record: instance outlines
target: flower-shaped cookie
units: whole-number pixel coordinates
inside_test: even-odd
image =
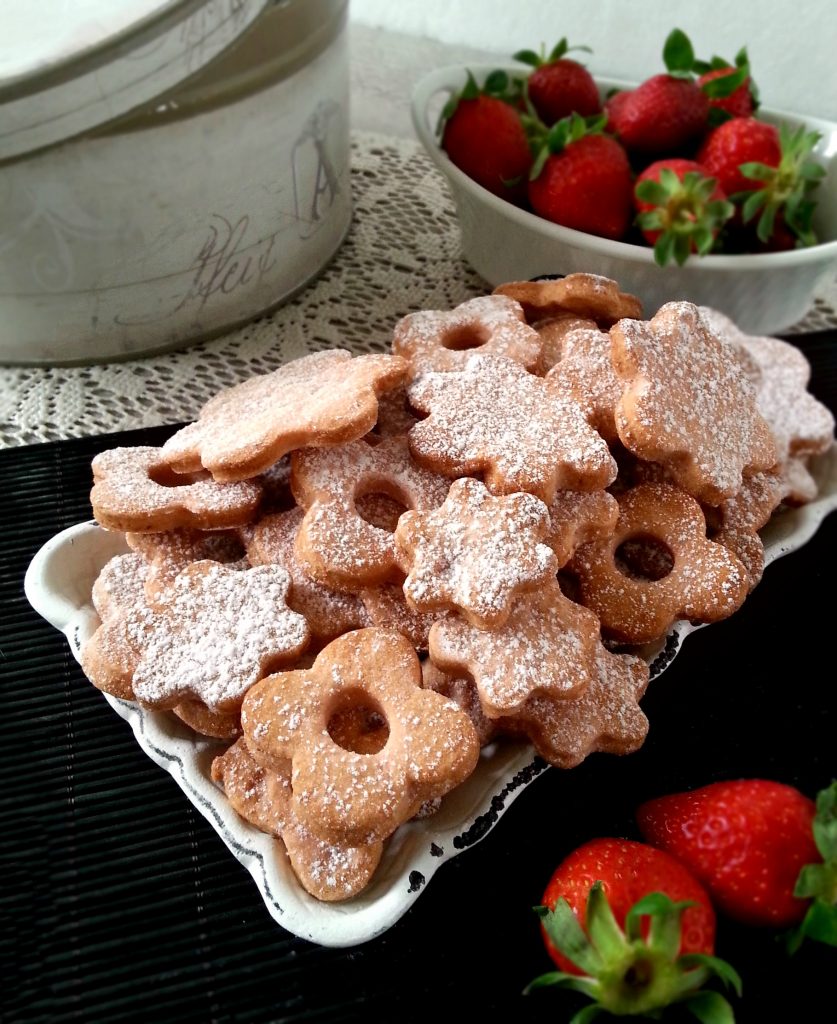
[[[384,845],[380,842],[360,847],[328,843],[316,837],[297,819],[292,806],[289,764],[283,771],[270,771],[263,768],[255,761],[245,743],[240,740],[212,762],[211,772],[213,780],[223,788],[230,803],[240,816],[261,830],[280,838],[284,842],[292,868],[303,888],[322,901],[337,901],[347,899],[364,889],[370,880],[381,858]]]
[[[555,580],[551,580],[537,591],[517,599],[506,623],[498,629],[490,631],[478,629],[456,614],[445,614],[431,629],[429,643],[430,658],[441,669],[454,675],[467,673],[474,679],[485,715],[492,718],[514,714],[535,694],[545,694],[564,699],[577,695],[596,677],[596,654],[601,645],[598,621],[593,613],[567,599]]]
[[[541,542],[550,525],[550,518],[546,505],[532,494],[520,493],[495,498],[478,480],[466,478],[453,482],[443,505],[429,512],[407,512],[400,518],[395,537],[401,568],[408,574],[403,587],[408,604],[418,611],[458,610],[468,622],[482,629],[496,628],[508,619],[514,599],[520,594],[534,589],[556,573],[558,566],[551,548]]]
[[[535,370],[541,361],[542,345],[537,332],[527,325],[520,305],[512,299],[501,295],[488,295],[470,299],[447,311],[424,310],[406,315],[395,326],[392,342],[393,352],[409,361],[412,377],[429,370],[446,371],[463,368],[470,353],[477,349],[484,353],[508,357],[529,370]]]
[[[572,699],[562,700],[541,696],[532,697],[515,717],[499,719],[495,724],[500,732],[528,737],[541,757],[556,767],[571,768],[582,762],[592,752],[602,752],[621,755],[634,752],[641,746],[648,732],[649,722],[637,703],[645,691],[649,677],[648,665],[643,659],[630,655],[614,655],[601,646],[597,655],[597,674],[580,694]]]
[[[771,468],[778,459],[769,427],[757,407],[754,390],[729,344],[712,333],[696,306],[687,302],[672,302],[662,306],[650,322],[623,319],[611,329],[613,367],[625,386],[616,410],[616,425],[622,443],[639,458],[666,465],[679,486],[707,504],[716,505],[735,494],[741,486],[742,474]]]
[[[130,533],[125,537],[129,547],[143,557],[147,563],[145,590],[148,601],[160,600],[178,574],[190,563],[203,560],[211,560],[241,568],[247,568],[243,544],[238,531],[201,531],[183,528],[159,533]]]
[[[132,553],[115,556],[103,567],[92,588],[92,601],[102,623],[84,644],[81,653],[81,665],[86,676],[98,689],[120,699],[133,700],[133,676],[141,654],[141,645],[154,617],[146,602],[145,589],[147,567],[140,554]]]
[[[429,416],[414,426],[409,433],[410,448],[418,462],[450,477],[483,473],[486,484],[495,495],[524,491],[535,494],[548,504],[558,489],[596,490],[608,485],[616,475],[616,466],[603,439],[589,426],[579,405],[546,380],[531,375],[514,362],[500,357],[473,355],[462,371],[446,373],[427,372],[409,387],[410,402]]]
[[[208,478],[196,480],[173,473],[164,462],[161,449],[145,446],[114,448],[96,456],[92,463],[94,482],[90,497],[94,518],[106,529],[137,533],[158,532],[184,527],[195,529],[216,529],[239,526],[249,523],[256,513],[262,494],[262,488],[257,482],[221,483]]]
[[[274,564],[239,571],[209,560],[190,564],[174,581],[158,614],[153,617],[142,644],[142,657],[134,673],[133,686],[136,701],[151,708],[170,708],[186,700],[198,701],[213,711],[232,711],[239,707],[244,694],[259,679],[283,663],[287,664],[300,654],[308,642],[310,633],[304,617],[286,607],[291,578],[284,568]]]
[[[607,491],[582,492],[563,490],[557,492],[549,507],[550,527],[543,540],[555,552],[558,568],[564,567],[578,546],[593,540],[609,537],[615,528],[619,512],[617,500]]]
[[[428,657],[422,663],[422,684],[424,688],[433,690],[454,701],[469,717],[476,731],[481,748],[491,742],[497,735],[497,720],[488,718],[483,711],[478,692],[472,679],[464,675],[454,676],[439,669]]]
[[[273,675],[255,686],[246,696],[241,713],[245,738],[256,759],[267,767],[291,759],[292,806],[296,815],[313,833],[327,841],[363,845],[384,839],[417,811],[422,804],[445,794],[471,774],[477,762],[479,745],[471,722],[455,703],[421,687],[420,662],[409,641],[393,631],[373,627],[347,634],[330,643],[318,656],[311,669]],[[335,715],[357,705],[373,709],[385,719],[390,734],[381,751],[363,754],[343,748],[333,739],[328,726]]]
[[[591,329],[578,328],[567,333],[563,341],[562,358],[547,374],[547,379],[564,389],[582,408],[590,425],[608,442],[617,441],[618,437],[614,417],[614,410],[622,395],[623,383],[614,371],[611,362],[611,344],[610,335],[595,328]]]
[[[699,504],[685,492],[666,484],[643,484],[617,495],[621,513],[612,537],[578,547],[569,567],[578,578],[580,601],[599,616],[603,630],[621,643],[640,644],[659,638],[679,618],[709,623],[727,617],[741,605],[748,591],[748,577],[744,566],[730,551],[706,538],[706,523]],[[670,557],[663,560],[665,574],[658,578],[629,575],[619,566],[618,553],[624,544],[637,540],[661,547]]]
[[[374,446],[362,441],[328,448],[307,449],[294,453],[292,461],[292,487],[299,504],[307,510],[297,538],[296,549],[299,558],[310,577],[331,586],[353,592],[399,577],[393,534],[364,520],[357,507],[355,499],[369,493],[383,493],[399,500],[409,509],[433,509],[444,500],[449,483],[446,479],[416,464],[411,457],[406,437],[392,437]]]
[[[399,358],[386,355],[364,355],[353,359],[348,351],[338,349],[321,352],[297,359],[266,375],[257,376],[216,395],[201,410],[198,420],[177,432],[162,448],[164,458],[177,472],[191,472],[204,467],[218,480],[245,480],[267,470],[286,453],[300,447],[328,445],[353,440],[367,434],[377,419],[377,396],[398,386],[406,378],[407,364]]]
[[[751,589],[760,581],[764,566],[764,547],[758,532],[767,522],[788,491],[788,485],[782,472],[776,470],[755,474],[744,478],[741,490],[714,510],[714,516],[708,516],[708,521],[715,519],[718,523],[717,529],[710,527],[708,535],[712,540],[725,546],[737,556],[748,571]]]
[[[543,348],[539,370],[540,374],[545,374],[560,361],[563,355],[564,341],[568,334],[576,329],[597,329],[596,323],[592,320],[581,318],[571,313],[561,313],[548,319],[537,322],[535,328],[541,340]]]
[[[367,614],[373,625],[394,629],[409,639],[413,647],[421,651],[427,650],[430,629],[438,617],[438,613],[420,613],[407,604],[403,588],[403,577],[397,581],[361,590],[360,596]]]
[[[640,318],[643,312],[641,302],[635,296],[621,292],[617,283],[609,278],[587,273],[575,273],[562,278],[552,280],[509,282],[496,287],[493,293],[511,297],[522,305],[527,322],[534,323],[566,313],[591,320],[602,327],[607,328],[623,317]]]
[[[304,515],[303,509],[295,508],[286,512],[276,513],[262,519],[253,530],[247,545],[248,556],[253,565],[276,564],[284,566],[291,578],[288,606],[305,617],[314,637],[321,641],[327,641],[348,631],[368,625],[369,619],[359,598],[354,595],[336,591],[310,578],[296,555],[295,543]]]
[[[821,453],[828,450],[834,442],[835,419],[828,408],[817,400],[807,389],[811,372],[810,363],[798,348],[780,339],[742,335],[738,342],[760,368],[761,376],[757,386],[757,407],[770,427],[776,444],[778,458],[782,463],[789,458]]]

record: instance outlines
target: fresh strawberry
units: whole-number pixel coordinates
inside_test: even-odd
[[[747,779],[714,783],[698,789],[654,799],[639,807],[636,820],[645,839],[679,859],[708,889],[717,907],[729,916],[744,923],[782,927],[799,922],[806,913],[807,903],[793,892],[802,866],[821,860],[812,829],[816,805],[794,787],[769,780]]]
[[[574,112],[586,117],[599,113],[602,108],[598,87],[589,71],[581,64],[565,56],[570,50],[589,50],[589,47],[569,47],[566,38],[562,38],[547,57],[532,50],[523,50],[516,53],[513,58],[534,68],[527,80],[528,97],[539,117],[545,124],[551,125]]]
[[[652,76],[621,99],[612,98],[606,105],[609,129],[616,134],[629,152],[662,157],[675,155],[702,137],[708,127],[709,99],[696,82],[692,72],[695,60],[691,43],[682,31],[674,29],[664,44],[663,58],[669,73]]]
[[[627,155],[617,141],[600,133],[605,121],[603,116],[590,123],[575,114],[558,122],[549,129],[533,165],[528,188],[529,201],[534,211],[546,219],[570,228],[613,239],[621,239],[628,229],[632,211],[632,177]]]
[[[532,155],[519,111],[504,98],[509,92],[508,78],[501,71],[488,78],[482,91],[470,73],[465,88],[448,103],[442,112],[441,121],[443,128],[441,144],[453,163],[472,179],[496,195],[514,201],[522,200],[526,193],[526,181],[532,162]]]
[[[714,956],[715,915],[706,892],[682,864],[666,854],[644,844],[621,839],[603,838],[588,842],[571,853],[555,870],[544,892],[543,906],[537,908],[548,953],[561,970],[538,977],[528,988],[557,985],[580,991],[597,1001],[598,1007],[617,1015],[651,1015],[673,1002],[708,1010],[701,1020],[732,1019],[730,1007],[718,992],[697,992],[713,973],[740,992],[740,981],[734,969]],[[596,1010],[588,1006],[576,1019],[590,1020]],[[709,1014],[727,1011],[723,1018]]]
[[[711,69],[698,77],[698,84],[709,99],[710,110],[709,115],[710,123],[720,123],[732,117],[747,117],[753,114],[757,106],[754,84],[748,73],[743,73],[742,68],[726,65],[721,67]]]
[[[744,222],[756,221],[756,232],[760,241],[767,244],[772,238],[777,216],[781,213],[785,225],[803,245],[816,244],[816,238],[812,229],[812,218],[816,203],[811,196],[826,172],[823,167],[810,158],[812,149],[820,139],[819,133],[806,131],[802,124],[794,131],[784,125],[780,128],[753,118],[734,118],[714,129],[702,145],[697,158],[733,200],[741,203],[741,215]]]
[[[662,267],[673,258],[679,265],[683,264],[691,253],[706,254],[711,250],[721,226],[733,215],[734,209],[715,179],[708,176],[702,166],[695,162],[683,159],[670,159],[654,162],[639,175],[634,192],[638,216],[636,221],[646,240],[654,247],[655,261]]]

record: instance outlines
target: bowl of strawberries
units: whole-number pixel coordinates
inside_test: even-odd
[[[580,271],[613,278],[651,309],[676,299],[718,308],[751,334],[778,333],[794,325],[809,310],[818,286],[837,272],[837,123],[760,107],[745,49],[732,60],[698,61],[686,34],[675,28],[662,47],[665,70],[637,85],[591,75],[562,39],[550,54],[522,51],[514,55],[517,63],[501,67],[446,67],[431,72],[416,85],[411,111],[417,136],[449,184],[458,215],[465,258],[490,284]]]

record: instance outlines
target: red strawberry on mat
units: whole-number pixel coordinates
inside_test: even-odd
[[[681,861],[707,888],[717,907],[729,916],[746,924],[784,927],[801,922],[815,902],[823,933],[832,935],[831,944],[837,944],[837,912],[833,905],[837,896],[837,782],[822,793],[816,804],[794,787],[769,780],[747,779],[714,783],[694,790],[653,799],[638,808],[637,819],[644,838]]]
[[[703,1020],[731,1020],[731,1009],[718,992],[698,991],[713,974],[740,993],[740,978],[730,966],[714,956],[715,915],[705,891],[682,864],[661,851],[644,844],[620,839],[594,839],[575,850],[558,866],[548,884],[538,911],[547,950],[560,969],[537,978],[528,988],[556,985],[585,993],[598,1005],[585,1007],[573,1020],[588,1021],[599,1008],[618,1015],[657,1015],[657,1011],[675,1001],[684,1005]]]

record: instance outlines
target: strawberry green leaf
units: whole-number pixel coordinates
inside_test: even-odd
[[[720,979],[726,987],[731,989],[740,997],[742,993],[743,984],[740,975],[728,962],[718,957],[707,954],[695,953],[691,954],[685,954],[679,958],[678,963],[683,967],[702,967]]]
[[[663,59],[665,66],[669,72],[690,72],[694,69],[695,55],[691,42],[686,34],[682,30],[675,28],[666,39],[663,50]]]
[[[485,80],[483,88],[484,92],[488,94],[502,97],[507,91],[509,87],[509,78],[506,72],[498,69],[489,73]]]
[[[708,118],[708,122],[711,127],[716,127],[732,119],[733,115],[729,112],[717,106],[712,106],[709,111]]]
[[[651,179],[648,179],[637,184],[635,190],[635,195],[643,202],[650,203],[659,206],[664,205],[667,201],[669,197],[669,191],[660,183]]]
[[[543,62],[541,56],[533,50],[524,49],[516,52],[513,56],[513,59],[531,66],[535,68],[539,67]]]
[[[545,987],[558,987],[580,992],[595,999],[597,988],[594,980],[558,971],[553,971],[541,975],[528,984],[523,991],[524,996],[533,990]]]
[[[758,181],[767,181],[772,179],[776,174],[776,168],[771,167],[762,163],[754,162],[747,162],[740,165],[739,169],[743,176]]]
[[[768,242],[772,236],[775,224],[776,207],[772,205],[767,205],[761,214],[757,223],[756,229],[757,237],[763,242]]]
[[[571,961],[589,974],[596,974],[602,967],[601,959],[566,900],[561,897],[552,911],[547,908],[536,908],[544,928],[552,943]]]
[[[586,927],[593,946],[605,961],[618,958],[628,952],[624,934],[617,923],[605,894],[602,883],[598,881],[591,887],[586,906]]]
[[[549,54],[549,62],[552,62],[562,58],[567,53],[570,48],[566,37],[562,37]],[[588,49],[588,53],[590,48],[584,47],[584,49]]]
[[[671,261],[675,254],[675,250],[676,236],[669,232],[664,232],[657,241],[654,246],[654,258],[656,263],[661,267],[665,266]]]
[[[743,201],[742,212],[742,219],[747,224],[764,206],[767,202],[767,195],[763,190],[751,193],[742,193],[748,197]]]
[[[811,904],[802,923],[801,928],[804,936],[832,946],[837,946],[837,907],[827,904],[818,898]]]
[[[749,68],[745,65],[736,69],[730,69],[730,73],[725,75],[714,78],[706,82],[701,86],[701,90],[710,98],[724,98],[729,96],[744,83],[749,74]]]
[[[569,1022],[569,1024],[588,1024],[602,1013],[598,1005],[594,1004],[583,1008],[574,1015]]]
[[[683,1001],[683,1005],[703,1024],[735,1024],[735,1018],[732,1008],[725,998],[717,992],[709,991],[702,991]]]
[[[813,823],[813,831],[815,842],[820,853],[825,861],[837,860],[837,780],[817,794],[816,805],[816,811]]]

